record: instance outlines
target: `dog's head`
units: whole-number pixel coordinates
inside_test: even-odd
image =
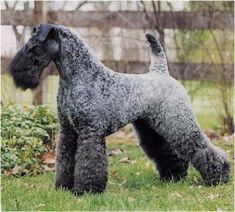
[[[12,76],[17,87],[24,89],[31,88],[36,88],[40,81],[40,77],[45,67],[48,66],[51,61],[55,59],[59,52],[60,46],[59,30],[56,26],[48,24],[42,24],[34,28],[33,33],[31,37],[28,41],[16,54],[12,60],[10,66],[10,73]]]

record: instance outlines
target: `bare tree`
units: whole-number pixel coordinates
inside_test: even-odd
[[[215,48],[214,52],[218,55],[217,59],[213,57],[212,52],[213,51],[209,51],[203,46],[207,53],[212,63],[221,63],[221,68],[215,68],[213,73],[210,77],[211,81],[215,83],[218,93],[217,104],[221,105],[222,110],[216,110],[221,120],[222,127],[222,132],[225,133],[225,132],[232,133],[234,132],[233,104],[232,102],[233,90],[233,79],[231,79],[231,76],[225,65],[226,61],[226,57],[233,58],[233,51],[224,51],[225,42],[225,38],[221,38],[220,36],[216,36],[216,31],[209,28],[208,31],[213,44],[214,44]],[[234,2],[207,2],[202,5],[199,4],[198,7],[204,10],[207,10],[210,15],[210,20],[211,24],[216,21],[213,16],[213,11],[224,10],[234,10]],[[218,33],[226,35],[225,29],[223,29]],[[230,42],[234,48],[234,40]],[[225,56],[225,52],[229,54]]]
[[[231,78],[231,74],[225,65],[228,60],[227,58],[231,58],[231,62],[233,59],[233,51],[226,51],[225,46],[226,41],[225,37],[228,31],[222,28],[221,30],[217,31],[210,28],[202,31],[192,32],[187,32],[184,34],[190,33],[190,39],[185,39],[186,41],[183,46],[186,51],[181,53],[177,55],[178,59],[183,60],[188,60],[190,57],[190,55],[194,55],[194,53],[201,49],[205,52],[207,60],[214,64],[219,63],[222,65],[220,66],[214,66],[213,74],[212,72],[209,77],[205,77],[202,72],[200,82],[207,80],[215,84],[218,92],[218,96],[216,99],[216,104],[222,106],[217,111],[221,121],[222,129],[222,133],[226,132],[231,133],[235,132],[234,131],[233,104],[232,100],[233,90],[233,79]],[[234,6],[234,2],[189,2],[189,10],[198,10],[207,11],[210,16],[210,24],[217,21],[213,16],[214,12],[221,10],[233,10]],[[208,47],[208,40],[215,47]],[[234,41],[230,41],[233,47],[234,50]],[[216,53],[217,57],[214,56]],[[227,54],[225,57],[225,52]],[[192,37],[192,33],[194,34]]]
[[[16,40],[16,46],[18,50],[22,45],[23,45],[25,36],[26,28],[24,25],[22,33],[18,32],[20,31],[18,30],[16,25],[12,24],[12,29],[14,33]],[[7,10],[15,10],[16,7],[19,1],[15,1],[12,7],[11,8],[6,0],[4,2],[4,3]],[[25,11],[29,9],[29,5],[28,2],[24,2],[24,9]]]
[[[139,1],[141,2],[137,2],[137,6],[139,9],[139,10],[144,12],[145,14],[146,20],[148,20],[157,32],[159,35],[159,39],[164,49],[165,46],[165,37],[163,25],[162,25],[160,16],[161,16],[162,7],[161,6],[161,2],[159,1],[149,1],[151,2]],[[149,9],[152,9],[154,13],[154,20],[149,14]]]

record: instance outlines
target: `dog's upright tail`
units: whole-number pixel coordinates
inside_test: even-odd
[[[150,70],[153,71],[164,74],[169,74],[168,69],[167,61],[165,53],[159,41],[154,35],[150,33],[146,33],[145,35],[147,39],[150,44],[151,50],[151,63]]]

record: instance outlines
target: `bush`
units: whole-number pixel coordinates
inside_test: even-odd
[[[50,112],[48,108],[44,106],[36,106],[26,107],[22,108],[14,105],[8,105],[2,106],[1,121],[1,128],[2,126],[1,135],[2,139],[1,152],[1,172],[5,175],[10,175],[19,176],[27,174],[34,175],[42,172],[43,170],[42,161],[41,157],[47,150],[48,144],[52,144],[54,137],[58,130],[57,120],[54,114]]]

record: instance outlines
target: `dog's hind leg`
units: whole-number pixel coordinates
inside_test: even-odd
[[[154,129],[152,129],[146,121],[142,119],[139,119],[133,123],[135,129],[139,138],[141,147],[143,148],[148,157],[154,161],[159,172],[161,180],[179,180],[187,175],[187,171],[189,163],[189,161],[178,157],[170,147],[163,137],[158,134]]]
[[[213,145],[209,140],[205,134],[201,134],[203,135],[199,138],[198,144],[200,142],[202,147],[200,148],[195,149],[194,153],[192,157],[192,163],[196,169],[200,172],[206,185],[216,185],[220,183],[225,183],[229,181],[230,165],[227,154],[221,149]]]

